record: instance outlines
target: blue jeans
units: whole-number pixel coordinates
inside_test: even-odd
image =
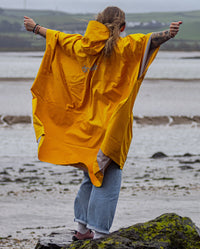
[[[100,233],[108,234],[112,224],[114,217],[119,196],[121,185],[121,179],[122,171],[116,163],[112,162],[111,163],[106,170],[105,173],[102,186],[100,187],[95,187],[91,182],[88,173],[84,173],[84,178],[77,195],[74,204],[75,221],[86,225],[90,229],[94,230]]]

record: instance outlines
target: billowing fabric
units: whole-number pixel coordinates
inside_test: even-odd
[[[96,186],[101,186],[103,177],[97,161],[97,156],[99,151],[119,165],[121,169],[123,168],[132,138],[132,126],[133,118],[132,111],[135,99],[142,81],[149,66],[155,57],[157,50],[154,51],[148,59],[144,61],[145,53],[148,49],[151,34],[144,35],[140,34],[130,35],[124,38],[120,38],[111,56],[107,59],[102,52],[106,41],[109,37],[109,31],[106,26],[96,21],[90,21],[84,36],[77,34],[67,34],[57,31],[47,30],[46,41],[46,50],[37,76],[31,89],[33,97],[33,122],[37,140],[41,137],[38,149],[38,156],[40,160],[54,164],[79,166],[88,171],[92,183]],[[142,62],[144,68],[141,73]]]

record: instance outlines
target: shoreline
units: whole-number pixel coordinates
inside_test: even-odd
[[[33,81],[36,79],[33,77],[24,77],[26,78],[22,77],[0,77],[0,82],[13,82],[18,81],[16,82],[21,81]]]

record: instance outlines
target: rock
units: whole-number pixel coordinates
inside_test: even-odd
[[[168,156],[162,152],[155,152],[157,153],[153,154],[151,158],[156,159],[160,158],[164,158]]]
[[[69,234],[52,234],[46,238],[39,241],[35,249],[81,249],[130,249],[175,249],[200,249],[200,234],[199,230],[192,221],[191,219],[184,217],[179,216],[176,214],[172,213],[170,214],[164,214],[155,219],[145,223],[141,223],[125,228],[123,228],[115,232],[114,232],[102,239],[94,240],[76,241],[69,244]]]
[[[2,116],[0,114],[0,124],[3,124],[2,119],[1,121]]]
[[[194,122],[199,123],[200,123],[200,116],[194,116],[193,119]]]
[[[140,117],[136,117],[138,116],[134,117],[134,121],[135,120],[137,124],[144,125],[165,125],[169,123],[169,118],[166,116],[156,116],[146,117],[148,116]]]
[[[49,235],[47,237],[41,238],[35,248],[36,249],[59,249],[64,247],[72,242],[73,231],[71,231],[61,230],[57,232],[53,232]]]
[[[0,175],[9,175],[9,174],[4,168],[4,170],[0,172]]]
[[[190,153],[186,153],[182,156],[185,157],[191,157],[194,156]]]
[[[192,124],[193,120],[192,118],[185,116],[171,116],[172,120],[173,120],[170,125],[175,125],[186,124],[184,125],[188,124]]]
[[[179,161],[179,163],[184,164],[193,164],[200,163],[200,159],[197,159],[193,161]]]
[[[194,169],[194,168],[188,165],[182,165],[184,166],[180,166],[178,167],[182,170],[187,170]]]
[[[31,117],[29,116],[14,116],[8,115],[3,117],[3,121],[10,125],[14,124],[23,123],[31,123]]]
[[[170,181],[174,180],[174,178],[168,177],[161,177],[159,178],[153,178],[154,181]]]
[[[12,182],[14,181],[9,177],[2,177],[0,180],[1,183],[5,183]]]
[[[140,117],[136,116],[135,115],[134,120],[137,123],[135,124],[144,125],[181,125],[200,124],[200,116],[195,116],[191,117],[185,116],[148,116]]]

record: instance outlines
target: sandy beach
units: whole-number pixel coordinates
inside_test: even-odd
[[[0,218],[1,222],[1,238],[0,242],[1,248],[33,248],[37,241],[46,234],[50,234],[53,231],[75,229],[75,225],[73,221],[73,202],[80,183],[82,179],[82,172],[71,167],[55,166],[39,162],[36,155],[36,148],[33,144],[33,133],[32,129],[29,125],[23,126],[20,125],[14,129],[9,127],[4,130],[0,129],[0,133],[4,140],[4,151],[1,150],[0,192],[1,206]],[[112,231],[127,226],[152,219],[164,213],[169,213],[174,212],[180,215],[189,217],[195,222],[197,226],[200,226],[199,212],[200,212],[200,186],[199,182],[200,172],[200,154],[198,154],[199,139],[196,143],[196,146],[190,147],[195,136],[200,136],[199,128],[190,128],[190,132],[184,127],[175,127],[161,127],[158,129],[147,127],[135,127],[135,135],[126,164],[123,174],[123,178],[120,196],[115,219],[112,227]],[[167,157],[156,159],[152,158],[153,153],[161,150],[166,153]],[[174,148],[186,138],[188,143],[183,145],[179,148],[173,149],[173,155],[170,146]],[[6,140],[8,134],[15,139]],[[170,142],[166,141],[166,136],[172,138]],[[190,133],[180,138],[185,131]],[[155,138],[150,140],[149,132]],[[162,138],[158,138],[158,134],[162,134]],[[185,155],[186,151],[193,153]],[[141,140],[146,140],[145,145]]]

